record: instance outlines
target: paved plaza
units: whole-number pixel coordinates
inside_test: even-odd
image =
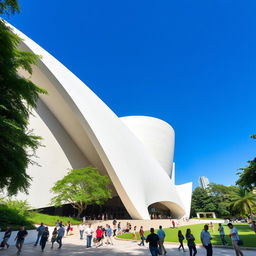
[[[75,235],[68,237],[63,238],[63,246],[61,249],[57,249],[58,246],[55,242],[55,246],[52,250],[50,247],[50,243],[48,241],[44,252],[41,251],[39,246],[35,247],[31,244],[25,245],[21,254],[25,256],[45,255],[49,255],[56,256],[58,255],[65,256],[94,255],[95,256],[102,255],[100,256],[131,255],[150,255],[148,248],[148,246],[142,247],[138,246],[136,241],[132,241],[114,240],[114,245],[106,245],[102,247],[97,248],[93,248],[87,249],[85,246],[85,240],[81,240]],[[176,256],[187,256],[190,254],[187,252],[181,252],[177,250],[177,245],[170,244],[166,244],[167,255]],[[215,248],[213,256],[226,256],[235,255],[234,251],[230,249],[225,249]],[[11,246],[8,250],[0,250],[0,256],[7,256],[16,255],[16,250],[15,246]],[[244,256],[256,256],[256,251],[244,250]],[[205,256],[205,248],[198,248],[198,252],[197,256]]]

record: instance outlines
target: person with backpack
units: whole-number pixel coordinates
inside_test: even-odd
[[[197,253],[197,251],[196,246],[194,240],[195,242],[195,239],[191,232],[191,229],[187,229],[186,234],[186,239],[187,241],[190,254],[190,256],[195,256]],[[193,255],[192,254],[193,251]]]

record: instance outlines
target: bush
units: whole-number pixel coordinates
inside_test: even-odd
[[[12,208],[7,205],[3,204],[1,205],[0,206],[0,226],[1,230],[5,230],[7,226],[11,226],[12,229],[15,230],[19,229],[20,226],[25,226],[27,230],[28,229],[35,229],[35,227],[31,221],[27,220],[26,216],[23,216],[21,213],[20,209],[18,210],[13,207],[14,208]]]
[[[27,202],[27,201],[16,200],[12,200],[8,199],[8,200],[3,201],[6,206],[10,209],[16,210],[19,214],[20,215],[25,216],[29,216],[30,212],[29,214],[30,207],[28,203]]]

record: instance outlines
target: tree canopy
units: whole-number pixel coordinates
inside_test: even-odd
[[[237,187],[237,189],[232,192],[230,199],[230,206],[233,210],[237,212],[242,216],[250,217],[254,214],[256,213],[256,194],[242,187]]]
[[[32,163],[31,158],[37,148],[40,144],[40,137],[33,135],[32,131],[28,130],[28,121],[32,108],[36,107],[36,103],[40,93],[46,93],[46,91],[37,86],[28,79],[18,75],[18,70],[23,69],[32,75],[32,65],[37,63],[38,56],[30,52],[18,50],[18,46],[22,39],[17,36],[6,23],[4,20],[0,19],[0,108],[0,162],[1,166],[0,175],[0,189],[5,189],[11,195],[15,194],[19,191],[26,192],[30,182],[30,178],[26,171],[29,163]],[[19,7],[17,1],[11,0],[0,1],[0,14],[12,14],[19,11]]]
[[[218,217],[229,217],[233,216],[242,217],[246,217],[250,216],[255,213],[256,207],[256,195],[249,191],[244,188],[237,186],[227,186],[219,184],[209,183],[207,190],[197,187],[193,192],[192,196],[191,215],[196,217],[196,212],[215,212]]]
[[[0,0],[0,14],[8,15],[13,14],[20,11],[19,5],[17,0]]]
[[[60,206],[64,204],[71,204],[77,211],[78,218],[84,209],[85,210],[88,204],[103,204],[107,200],[111,198],[111,191],[109,187],[110,180],[107,176],[101,175],[97,169],[89,165],[88,167],[80,169],[76,169],[69,171],[69,173],[60,180],[56,182],[51,191],[57,195],[52,198],[51,203],[56,206]]]
[[[252,160],[248,161],[248,166],[244,168],[241,168],[239,169],[243,171],[239,173],[239,178],[236,183],[236,184],[246,188],[247,189],[251,190],[256,187],[256,157]],[[256,139],[256,135],[252,135],[251,138]]]

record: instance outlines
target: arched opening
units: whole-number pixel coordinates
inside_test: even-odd
[[[164,205],[160,203],[153,203],[148,207],[148,211],[151,219],[165,219],[170,218],[171,214],[171,212],[169,208]]]
[[[163,201],[161,202],[157,202],[152,204],[148,206],[148,211],[151,219],[163,219],[176,218],[180,218],[184,216],[185,214],[184,210],[178,205],[172,202]]]

